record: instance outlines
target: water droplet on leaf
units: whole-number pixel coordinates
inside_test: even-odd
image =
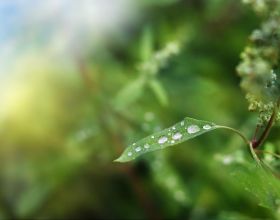
[[[212,128],[209,124],[206,125],[205,126],[204,124],[203,129],[208,130]]]
[[[189,134],[193,134],[199,132],[200,130],[200,128],[196,125],[190,125],[187,129],[187,131]]]
[[[175,125],[142,139],[128,147],[125,151],[126,153],[122,155],[115,161],[120,162],[127,162],[132,160],[145,153],[153,151],[162,149],[188,140],[212,130],[219,128],[220,127],[210,122],[197,120],[190,118],[185,118],[185,119],[176,124]],[[228,161],[226,160],[223,162],[228,163]]]
[[[158,141],[159,144],[163,144],[167,142],[168,140],[168,138],[164,136],[162,137],[158,140]]]
[[[173,141],[174,140],[178,140],[182,138],[182,134],[178,132],[172,136]]]

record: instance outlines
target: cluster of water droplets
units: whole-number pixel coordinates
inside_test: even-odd
[[[157,141],[158,144],[163,145],[167,143],[172,144],[174,144],[179,141],[183,138],[183,136],[182,132],[178,131],[175,130],[177,130],[175,126],[174,126],[168,130],[168,135],[166,136],[161,136]],[[201,128],[197,125],[193,124],[190,125],[185,127],[186,132],[191,135],[201,131],[201,129],[206,130],[210,130],[212,127],[211,125],[207,124],[206,124]],[[146,143],[144,146],[136,146],[136,142],[132,145],[136,147],[134,149],[135,153],[138,153],[142,151],[147,150],[150,148],[150,145]],[[134,151],[130,151],[126,154],[130,157],[133,156]],[[185,126],[185,122],[183,121],[180,123],[181,127],[184,127]],[[153,134],[151,137],[152,141],[156,138]]]

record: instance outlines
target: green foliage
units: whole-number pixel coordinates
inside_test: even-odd
[[[176,206],[183,206],[185,207],[191,204],[190,192],[189,191],[187,187],[185,187],[185,183],[176,170],[170,163],[168,159],[167,155],[162,152],[155,155],[154,154],[154,158],[150,161],[151,170],[153,175],[153,178],[157,185],[162,189],[162,193],[166,193],[169,197],[170,200],[176,204]]]
[[[266,170],[260,168],[252,165],[253,164],[248,164],[242,167],[237,168],[231,173],[232,177],[236,179],[245,189],[253,198],[255,200],[259,203],[259,205],[276,211],[279,207],[280,190],[279,181],[274,175]]]
[[[147,86],[152,90],[161,105],[166,106],[168,103],[168,97],[163,87],[157,78],[159,71],[167,65],[169,60],[175,55],[179,54],[179,44],[175,42],[170,42],[162,49],[158,51],[152,53],[153,49],[152,42],[152,35],[149,28],[143,31],[143,35],[141,45],[141,51],[140,56],[143,61],[138,68],[139,75],[137,79],[133,82],[131,82],[122,89],[116,96],[114,103],[117,109],[122,109],[126,107],[136,101],[140,98],[142,93]]]
[[[42,43],[31,44],[24,38],[18,44],[27,47],[9,61],[12,67],[0,73],[0,96],[1,100],[0,119],[0,219],[67,219],[71,218],[114,219],[190,219],[194,220],[209,219],[279,219],[279,180],[277,176],[280,169],[279,159],[275,156],[280,153],[279,127],[272,129],[266,143],[260,145],[256,152],[264,167],[257,166],[242,139],[223,130],[213,133],[207,132],[222,127],[208,122],[185,118],[183,128],[180,122],[170,131],[163,128],[180,120],[187,114],[194,118],[203,118],[222,124],[227,124],[238,128],[247,137],[253,136],[257,120],[255,116],[246,110],[247,103],[238,85],[240,79],[234,71],[250,31],[259,25],[259,19],[239,1],[202,0],[147,0],[129,1],[139,5],[138,14],[126,9],[126,13],[133,14],[129,28],[125,29],[107,14],[97,13],[93,17],[101,15],[100,19],[109,18],[109,22],[104,24],[114,28],[117,33],[107,36],[96,45],[91,43],[95,36],[84,34],[82,39],[76,39],[77,45],[70,44],[71,49],[52,57],[60,48],[59,43],[67,39],[67,33],[58,39],[54,35],[48,36],[49,29],[40,33]],[[271,45],[271,40],[277,45],[279,39],[271,37],[269,26],[264,25],[260,30],[261,34],[265,33],[266,42],[261,44],[256,40],[251,40],[241,65],[242,84],[249,96],[251,108],[266,113],[265,122],[275,105],[274,97],[278,90],[278,80],[271,80],[271,68],[278,78],[278,48]],[[264,7],[260,4],[279,1],[246,1],[253,6],[258,5],[258,12],[266,21],[278,21],[277,15],[269,13],[276,10],[272,4]],[[120,159],[126,161],[138,157],[132,163],[111,163],[123,152],[128,153],[130,148],[135,156],[127,158],[125,153]],[[159,144],[158,140],[167,134],[169,142],[178,131],[183,136],[174,143]],[[200,132],[189,134],[187,128],[193,124],[199,126]],[[258,74],[245,75],[246,65],[252,67]],[[91,40],[83,51],[75,50],[87,39]],[[202,129],[206,123],[213,127],[208,130]],[[55,44],[49,47],[48,41],[53,39]],[[269,88],[263,88],[263,83],[268,83]],[[146,143],[151,144],[149,149],[144,148]],[[146,153],[156,148],[158,152]],[[269,74],[262,74],[269,67]],[[179,147],[168,147],[180,143]],[[68,30],[55,27],[58,31]],[[23,47],[16,45],[16,51]],[[151,140],[151,133],[157,138]],[[138,145],[142,150],[136,153]],[[113,5],[118,1],[109,1]],[[94,32],[102,36],[103,32]],[[117,11],[122,6],[116,6]]]
[[[252,5],[253,9],[258,13],[262,14],[271,13],[271,10],[275,10],[275,8],[279,2],[278,0],[243,0],[243,3]]]
[[[146,153],[158,150],[181,143],[212,130],[219,128],[225,128],[238,133],[248,146],[254,159],[261,165],[261,161],[253,148],[259,147],[263,142],[267,136],[274,122],[280,119],[280,113],[278,110],[280,103],[280,97],[279,46],[280,38],[279,25],[280,23],[278,11],[279,6],[277,1],[243,1],[252,5],[259,14],[269,14],[268,18],[260,30],[255,30],[250,38],[251,43],[241,55],[242,61],[237,68],[238,73],[242,78],[241,87],[247,92],[246,96],[249,102],[249,110],[259,112],[259,124],[263,125],[267,122],[267,127],[257,141],[256,136],[250,141],[240,132],[231,128],[214,124],[209,122],[196,120],[191,118],[187,118],[171,127],[155,133],[128,146],[120,157],[115,161],[120,162],[127,162],[133,160]],[[248,163],[246,166],[231,172],[232,176],[236,176],[240,184],[257,199],[260,205],[272,209],[277,209],[279,205],[280,190],[278,182],[275,177],[260,166],[255,167]],[[151,55],[151,32],[145,32],[142,57],[151,59],[141,66],[143,72],[155,75],[159,73],[159,68],[165,65],[169,53],[167,51],[172,50],[166,47],[166,55],[164,51],[153,56]],[[150,85],[162,105],[167,105],[166,93],[161,85],[155,80],[150,80]],[[266,168],[270,169],[274,172],[274,168],[267,163],[273,161],[274,150],[267,145],[269,155],[264,157],[262,162]],[[243,168],[250,169],[246,171],[254,174],[249,176],[243,172]],[[227,164],[232,162],[232,157],[223,160]],[[169,168],[162,165],[166,171],[168,174]],[[161,175],[154,173],[155,177]],[[164,174],[162,168],[160,174]],[[172,175],[171,170],[168,175]]]

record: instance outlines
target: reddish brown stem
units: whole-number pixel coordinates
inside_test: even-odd
[[[262,145],[267,138],[272,128],[274,123],[277,116],[279,106],[280,102],[280,98],[279,98],[275,107],[268,123],[260,138],[257,141],[254,137],[252,141],[251,140],[253,148],[255,149]]]
[[[261,136],[257,141],[253,140],[253,148],[255,149],[264,143],[264,142],[268,136],[270,132],[272,127],[275,120],[276,114],[275,110],[274,110],[266,127]]]

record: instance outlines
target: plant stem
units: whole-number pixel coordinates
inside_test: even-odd
[[[279,155],[275,153],[263,150],[254,150],[258,155],[258,153],[269,154],[279,159],[280,159],[280,155]]]
[[[251,154],[259,166],[263,166],[261,165],[261,161],[257,155],[254,148],[253,149],[253,144],[254,143],[250,142],[249,147]]]
[[[257,155],[256,154],[254,150],[252,142],[248,139],[247,139],[245,135],[239,131],[233,128],[225,126],[217,126],[217,128],[226,129],[235,133],[239,135],[248,146],[251,154],[253,158],[257,163],[260,167],[261,166],[261,162]]]
[[[253,144],[253,148],[255,149],[257,148],[264,143],[264,142],[268,136],[270,132],[276,117],[276,115],[275,110],[274,110],[266,127],[264,131],[258,141],[254,142]]]
[[[275,106],[275,107],[268,123],[264,131],[258,141],[252,140],[253,146],[254,150],[255,149],[262,145],[267,138],[272,128],[274,123],[277,116],[278,111],[280,102],[280,98],[279,98],[276,105]]]
[[[225,126],[219,126],[221,125],[217,126],[217,128],[226,129],[231,131],[237,134],[243,139],[247,146],[248,144],[248,147],[251,143],[245,136],[244,134],[243,134],[239,131],[233,128]]]

